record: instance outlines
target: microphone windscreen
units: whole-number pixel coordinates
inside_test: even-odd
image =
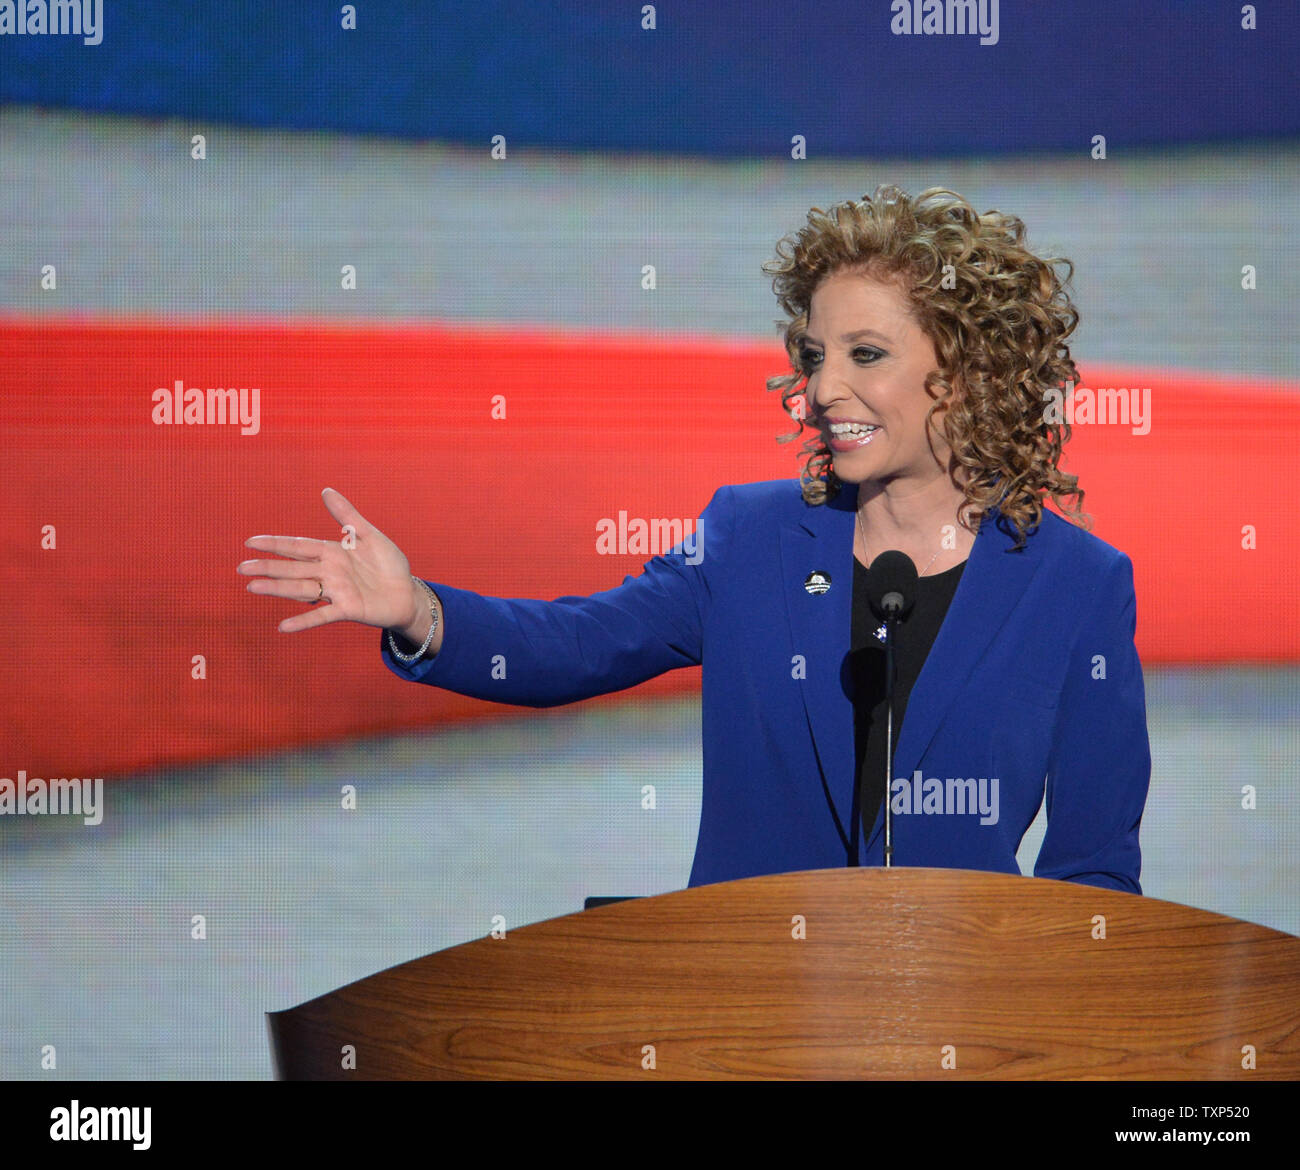
[[[914,604],[917,590],[918,572],[911,558],[899,550],[888,550],[879,554],[868,569],[867,590],[870,605],[875,616],[882,619],[888,616],[901,617],[907,614]],[[896,611],[891,614],[886,613],[886,596],[895,594]]]

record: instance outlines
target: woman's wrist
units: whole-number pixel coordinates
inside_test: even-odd
[[[403,625],[394,630],[415,647],[421,646],[428,635],[432,620],[430,597],[425,588],[412,578],[410,583],[412,592],[412,617]]]
[[[412,574],[411,581],[413,600],[413,616],[404,623],[389,629],[390,648],[401,661],[414,661],[421,657],[434,657],[440,651],[443,639],[441,603],[432,588]],[[394,634],[405,641],[406,646],[400,647],[391,639]]]

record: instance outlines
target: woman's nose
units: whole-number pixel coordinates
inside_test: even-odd
[[[835,370],[827,370],[823,368],[817,372],[817,381],[813,394],[813,401],[820,408],[843,402],[854,396],[845,378]]]

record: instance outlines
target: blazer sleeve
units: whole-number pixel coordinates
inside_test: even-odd
[[[381,631],[382,660],[397,676],[484,700],[531,707],[556,706],[631,687],[668,670],[701,664],[710,572],[719,560],[733,521],[732,489],[719,487],[698,520],[695,535],[646,563],[640,576],[626,576],[622,585],[590,596],[564,596],[551,601],[492,597],[430,581],[441,603],[446,631],[439,654],[405,665],[390,655],[386,631]]]
[[[1035,875],[1141,894],[1139,828],[1149,786],[1151,763],[1141,665],[1135,646],[1136,602],[1130,557],[1119,552],[1094,594],[1072,650],[1060,698],[1046,781],[1047,830],[1035,865]]]

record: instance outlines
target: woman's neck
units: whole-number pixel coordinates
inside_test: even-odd
[[[863,484],[858,487],[855,553],[866,565],[886,549],[897,549],[909,555],[923,575],[929,575],[949,569],[968,558],[976,534],[958,522],[958,513],[965,495],[946,478],[937,478],[917,488]]]

